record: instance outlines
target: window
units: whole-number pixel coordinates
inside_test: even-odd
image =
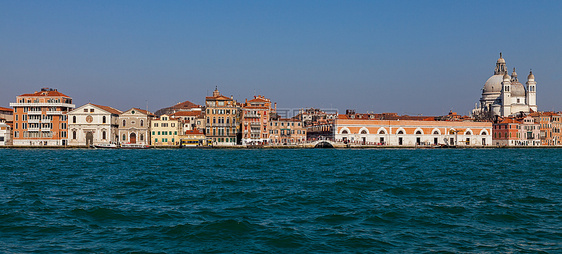
[[[399,130],[397,134],[402,135],[404,134],[404,131],[403,130]]]
[[[94,109],[90,109],[90,112],[94,112]]]
[[[72,138],[75,139],[77,138],[76,135],[77,137],[76,132],[77,131],[73,131]]]
[[[347,130],[343,130],[342,133],[343,134],[348,134],[348,131]]]
[[[143,141],[144,139],[144,134],[141,134],[140,136],[140,140]]]
[[[76,116],[73,116],[73,123],[76,123]]]
[[[20,119],[18,117],[20,116],[16,114],[15,119],[17,121]]]
[[[126,120],[123,120],[122,123],[123,128],[126,124]]]
[[[144,122],[142,119],[140,122],[140,126],[143,127],[144,126]],[[141,138],[141,140],[142,140],[142,139]]]
[[[88,109],[84,109],[84,112],[88,112]]]
[[[124,133],[123,136],[122,141],[126,141],[126,135]]]
[[[106,116],[103,116],[102,120],[102,124],[103,122],[105,125],[106,121]],[[105,138],[104,137],[104,139],[105,139]]]
[[[104,139],[105,141],[106,137],[106,131],[103,131],[102,134],[102,139]]]
[[[417,135],[421,135],[422,133],[420,130],[416,131],[415,135],[416,134]]]

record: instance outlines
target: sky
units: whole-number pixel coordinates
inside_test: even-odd
[[[199,104],[217,87],[222,94],[242,102],[256,95],[263,95],[277,103],[278,108],[291,109],[307,108],[336,109],[342,114],[347,108],[359,112],[393,112],[410,115],[445,115],[451,110],[467,115],[480,97],[484,83],[492,75],[499,52],[503,52],[509,70],[516,66],[520,81],[524,83],[531,68],[537,80],[537,103],[540,110],[561,110],[562,81],[562,1],[234,1],[15,1],[0,0],[0,106],[7,107],[19,95],[50,87],[72,97],[77,108],[89,102],[125,110],[132,107],[147,108],[152,112],[187,100]]]

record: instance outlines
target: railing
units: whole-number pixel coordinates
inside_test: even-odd
[[[61,111],[47,111],[46,114],[49,115],[62,115],[63,112]]]
[[[74,104],[62,103],[10,103],[10,106],[13,107],[62,107],[75,108],[75,106]]]
[[[28,123],[41,123],[41,119],[28,119]]]
[[[247,118],[258,118],[262,117],[258,114],[253,114],[249,113],[251,114],[244,114],[244,117]]]
[[[42,130],[39,128],[28,128],[28,131],[33,132],[38,132]]]
[[[27,114],[30,115],[41,115],[42,113],[42,111],[28,111]]]

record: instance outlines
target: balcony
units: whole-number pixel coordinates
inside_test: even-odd
[[[10,103],[10,106],[13,107],[60,107],[75,108],[75,106],[74,104],[62,103]]]
[[[63,112],[61,111],[47,111],[46,114],[49,115],[62,115]]]
[[[31,132],[38,132],[42,130],[39,128],[28,128],[28,131]]]
[[[38,123],[36,124],[41,123],[41,119],[28,119],[28,121],[26,122],[31,123]]]
[[[258,114],[247,113],[243,115],[245,116],[243,117],[248,118],[258,118],[262,117]]]
[[[43,132],[50,132],[51,130],[51,128],[47,127],[42,127],[41,130]]]
[[[41,123],[51,123],[51,120],[49,119],[43,119],[42,118]]]
[[[259,122],[250,122],[250,125],[256,126],[260,126],[262,124]]]
[[[30,115],[41,115],[42,113],[42,111],[28,111],[27,114]]]

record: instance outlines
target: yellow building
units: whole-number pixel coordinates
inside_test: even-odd
[[[151,145],[156,146],[179,146],[180,142],[179,140],[179,136],[181,128],[181,122],[179,118],[170,117],[169,115],[163,115],[158,118],[151,120]]]

